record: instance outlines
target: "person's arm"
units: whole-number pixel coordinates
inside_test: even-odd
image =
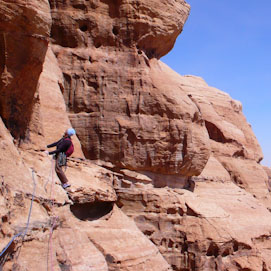
[[[58,153],[56,149],[55,151],[52,151],[48,153],[50,155]]]
[[[66,152],[70,146],[71,145],[71,141],[69,140],[62,140],[59,144],[56,150],[49,152],[50,156],[52,154],[57,154],[61,152]]]
[[[51,144],[47,145],[47,148],[51,148],[52,147],[57,146],[57,144],[63,139],[61,138],[60,140]]]

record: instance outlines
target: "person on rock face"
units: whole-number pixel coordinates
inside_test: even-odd
[[[72,142],[71,137],[72,136],[76,134],[75,130],[72,128],[68,128],[65,132],[62,138],[58,141],[51,144],[47,145],[47,148],[55,147],[56,145],[56,150],[50,152],[46,151],[44,152],[48,155],[55,155],[55,161],[56,159],[55,165],[55,169],[56,173],[62,184],[62,187],[65,189],[69,187],[70,187],[70,185],[66,176],[62,169],[63,166],[66,166],[66,158],[72,154],[74,150],[74,147]]]

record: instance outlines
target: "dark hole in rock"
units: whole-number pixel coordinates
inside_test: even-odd
[[[174,242],[170,239],[169,238],[168,247],[169,248],[173,248]]]
[[[182,244],[181,253],[187,252],[188,250],[188,244],[186,243],[184,243]]]
[[[157,51],[153,48],[149,48],[151,49],[147,49],[145,52],[148,58],[151,59],[155,57],[157,57],[156,52]]]
[[[192,209],[187,205],[186,204],[187,210],[186,212],[187,216],[193,216],[198,217],[199,215]]]
[[[233,154],[233,157],[245,157],[244,149],[237,151]]]
[[[2,221],[3,223],[8,222],[8,217],[9,216],[5,215],[2,217]]]
[[[112,31],[114,35],[118,35],[119,34],[119,30],[117,26],[114,26],[112,30]]]
[[[207,254],[205,255],[209,256],[213,256],[217,257],[219,254],[219,250],[218,246],[214,243],[211,243],[209,246],[208,251],[207,249]]]
[[[96,220],[108,214],[112,211],[114,202],[95,202],[93,203],[76,203],[70,207],[71,211],[74,215],[76,217],[81,220],[87,221],[91,221]]]
[[[209,136],[209,138],[213,140],[218,142],[225,143],[227,142],[227,140],[220,129],[214,124],[205,120],[205,125],[207,129]]]
[[[102,44],[98,41],[96,41],[95,40],[94,45],[96,48],[100,48]]]
[[[184,214],[184,210],[180,208],[178,208],[178,214],[181,216],[185,215]]]
[[[234,252],[238,251],[238,242],[235,241],[233,245],[233,248]]]
[[[88,29],[87,25],[82,25],[79,27],[82,32],[86,32]]]
[[[222,257],[226,257],[230,255],[231,253],[231,249],[230,248],[226,248],[222,253]]]
[[[153,231],[148,230],[144,230],[146,231],[143,231],[144,235],[151,236],[153,233]]]
[[[178,211],[174,208],[168,208],[167,210],[167,214],[176,214],[177,212]]]

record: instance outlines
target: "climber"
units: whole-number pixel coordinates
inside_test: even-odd
[[[48,155],[55,155],[55,161],[56,159],[55,168],[56,173],[62,184],[62,187],[65,189],[71,186],[68,182],[68,180],[65,174],[62,169],[62,166],[66,166],[66,157],[70,156],[73,152],[74,151],[74,147],[71,138],[72,135],[75,135],[76,131],[72,128],[68,128],[65,132],[62,138],[58,141],[49,145],[47,145],[47,148],[50,148],[56,146],[56,150],[50,152],[46,151],[44,152]]]

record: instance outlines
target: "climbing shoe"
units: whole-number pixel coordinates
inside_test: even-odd
[[[66,183],[62,184],[63,189],[65,189],[71,186],[69,183]]]

